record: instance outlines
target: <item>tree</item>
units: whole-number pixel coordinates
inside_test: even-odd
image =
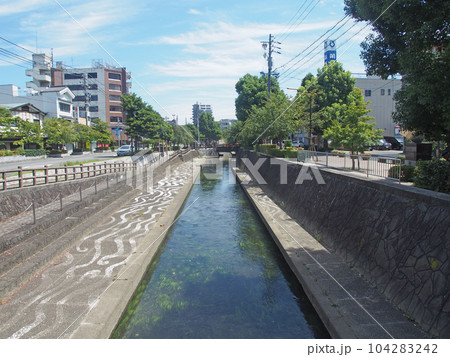
[[[64,119],[58,118],[53,118],[49,119],[44,119],[43,124],[43,130],[47,137],[47,143],[56,145],[60,149],[62,145],[72,143],[76,140],[76,137],[73,125],[70,121]]]
[[[361,45],[362,49],[361,55],[369,75],[378,75],[386,79],[389,75],[401,74],[403,87],[394,95],[397,102],[394,120],[404,128],[426,136],[430,140],[443,140],[450,144],[450,98],[442,93],[448,86],[448,74],[450,70],[450,60],[448,52],[450,41],[450,29],[448,18],[450,11],[450,2],[443,0],[422,1],[418,0],[399,0],[393,4],[391,0],[376,1],[364,0],[345,0],[345,12],[359,21],[370,21],[376,34],[369,35]]]
[[[234,144],[239,142],[239,136],[244,124],[245,123],[241,121],[237,121],[230,127],[223,131],[223,136],[228,144]]]
[[[253,76],[247,73],[244,77],[240,78],[235,87],[238,96],[235,101],[236,115],[237,119],[241,121],[247,120],[253,106],[260,107],[264,106],[268,99],[267,96],[267,78],[263,77]],[[271,93],[276,94],[282,92],[276,79],[272,77],[271,86]]]
[[[42,147],[43,143],[43,134],[39,123],[30,122],[25,120],[18,119],[16,123],[18,130],[18,136],[22,138],[14,142],[14,144],[19,145],[23,147],[30,144],[35,144],[39,147]]]
[[[94,140],[102,144],[109,144],[112,142],[112,138],[111,133],[108,128],[108,124],[100,119],[101,118],[96,118],[92,119],[92,139],[90,140]]]
[[[280,147],[283,139],[287,138],[289,134],[299,129],[300,125],[300,119],[287,97],[281,92],[271,96],[271,100],[262,107],[258,107],[254,106],[246,122],[242,126],[242,131],[238,138],[246,147],[252,146],[253,142],[265,140],[273,140],[279,143]]]
[[[367,103],[365,103],[361,90],[355,88],[348,98],[348,103],[334,103],[327,110],[330,115],[331,120],[331,124],[324,132],[324,137],[332,142],[337,147],[342,146],[353,154],[364,152],[365,148],[372,142],[379,138],[382,130],[374,129],[375,123],[367,123],[375,118],[365,115],[371,111],[367,109]],[[353,160],[353,168],[355,168]]]
[[[201,112],[199,118],[199,126],[200,134],[204,137],[209,141],[214,141],[220,139],[222,134],[219,122],[214,121],[213,115],[209,112]]]

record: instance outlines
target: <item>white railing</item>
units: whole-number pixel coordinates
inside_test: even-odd
[[[298,150],[297,155],[297,162],[313,163],[317,165],[334,168],[350,170],[360,172],[366,174],[367,176],[373,176],[387,178],[400,182],[402,163],[400,159],[389,157],[362,155],[353,155],[346,153],[337,153],[319,152],[304,150]],[[389,177],[389,172],[392,167],[396,167],[391,170],[393,177]]]

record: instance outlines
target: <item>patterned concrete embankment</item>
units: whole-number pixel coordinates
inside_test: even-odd
[[[288,215],[274,202],[268,196],[256,183],[251,177],[244,172],[236,169],[238,180],[243,184],[241,185],[262,219],[319,315],[333,338],[360,339],[369,339],[376,338],[380,339],[399,338],[407,339],[416,338],[427,338],[426,334],[404,316],[373,288],[367,283],[341,259],[327,250]]]
[[[108,338],[153,255],[162,241],[192,185],[192,166],[190,162],[178,164],[177,168],[173,162],[171,175],[162,179],[148,192],[140,192],[133,201],[105,216],[98,226],[88,234],[84,234],[77,242],[33,277],[30,281],[0,304],[0,338]]]

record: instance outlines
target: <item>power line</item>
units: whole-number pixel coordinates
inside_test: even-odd
[[[315,8],[321,0],[318,0],[312,7],[309,11],[290,32],[285,35],[284,38],[280,39],[281,40],[285,40],[299,27],[310,14]],[[308,9],[307,7],[302,14]],[[312,3],[313,2],[309,3],[312,4]]]
[[[16,59],[22,62],[32,62],[32,61],[26,58],[15,53],[4,48],[0,48],[0,53],[4,55],[4,56],[8,56],[8,57]]]
[[[297,11],[288,22],[286,25],[286,27],[288,26],[290,27],[288,29],[281,34],[277,34],[274,36],[278,37],[282,37],[292,26],[293,25],[289,26],[292,20],[294,20],[294,19],[304,6],[305,5],[307,4],[308,0],[305,0],[301,5]]]
[[[0,39],[1,39],[15,46],[24,50],[33,54],[36,53],[19,45],[1,36],[0,35]]]
[[[7,59],[0,58],[0,60],[8,63],[14,65],[27,69],[29,68],[27,67],[26,67],[17,63],[15,63],[11,61],[5,60]]]

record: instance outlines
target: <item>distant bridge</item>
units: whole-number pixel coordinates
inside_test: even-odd
[[[235,155],[239,149],[241,147],[238,145],[219,145],[221,146],[216,146],[215,150],[219,156],[226,152],[230,153],[233,155]]]

